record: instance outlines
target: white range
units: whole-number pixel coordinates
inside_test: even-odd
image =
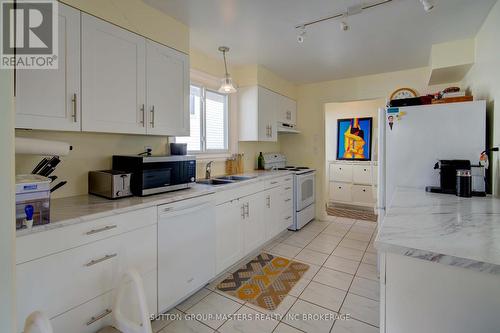
[[[312,220],[315,218],[315,176],[316,170],[305,167],[287,166],[287,160],[285,155],[280,153],[264,153],[264,169],[288,170],[293,172],[293,193],[294,200],[293,204],[294,210],[293,222],[289,229],[295,231],[299,230]]]

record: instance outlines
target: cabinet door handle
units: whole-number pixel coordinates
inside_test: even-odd
[[[285,181],[290,181],[292,179],[290,178],[285,178]]]
[[[140,122],[144,128],[145,126],[145,104],[142,104],[141,109],[140,107],[141,115],[141,120]]]
[[[290,190],[292,188],[290,187],[285,187],[285,190]]]
[[[366,189],[361,190],[364,192],[366,192]]]
[[[96,315],[92,317],[91,318],[86,324],[88,326],[89,326],[99,320],[103,318],[112,313],[112,310],[110,309],[106,309],[105,311],[100,314]]]
[[[150,112],[151,112],[151,120],[150,122],[151,128],[154,128],[155,122],[155,109],[154,105],[153,105]]]
[[[278,181],[271,181],[270,184],[273,185],[278,183]]]
[[[242,219],[245,219],[246,214],[245,213],[245,205],[244,203],[241,207],[242,213],[241,212]]]
[[[109,225],[102,228],[97,229],[93,229],[87,232],[86,231],[86,235],[91,235],[102,232],[107,231],[112,229],[117,228],[117,225]]]
[[[73,122],[77,123],[77,95],[75,92],[72,97],[72,102],[73,112],[72,114]]]
[[[287,198],[289,199],[285,199],[285,202],[287,202],[291,201],[291,198]]]
[[[86,264],[85,265],[86,267],[90,267],[97,264],[105,261],[115,257],[117,256],[117,253],[116,253],[109,255],[105,255],[105,256],[99,259],[92,260]]]
[[[247,203],[245,204],[246,210],[246,217],[250,218],[248,217],[250,216],[249,213],[250,213],[249,208],[249,203]]]
[[[285,220],[289,220],[293,217],[291,216],[289,216],[285,218]]]
[[[270,208],[271,204],[271,199],[269,194],[266,198],[266,202],[267,208]]]

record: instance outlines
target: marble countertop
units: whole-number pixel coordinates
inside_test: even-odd
[[[395,253],[417,258],[489,273],[500,274],[500,199],[489,197],[460,198],[454,195],[427,193],[423,189],[407,188],[400,188],[396,191],[393,202],[384,218],[374,245],[381,251]]]
[[[291,174],[291,171],[252,171],[240,175],[255,177],[251,179],[221,186],[215,186],[199,184],[193,184],[192,188],[143,197],[136,197],[136,196],[112,200],[92,195],[84,195],[62,198],[52,199],[50,210],[50,223],[45,225],[35,226],[30,229],[23,229],[17,230],[16,235],[18,237],[38,232],[48,231],[49,230],[79,223],[91,221],[96,219],[140,209],[151,207],[211,194],[270,179]]]

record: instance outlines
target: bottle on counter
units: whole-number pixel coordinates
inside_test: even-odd
[[[264,159],[262,151],[261,153],[260,151],[257,162],[258,170],[264,170]]]

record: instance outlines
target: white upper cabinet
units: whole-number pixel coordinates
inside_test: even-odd
[[[146,68],[145,59],[146,55],[144,38],[87,14],[82,14],[82,131],[118,133],[145,134],[146,130],[145,100],[146,94],[145,72]]]
[[[80,11],[59,3],[59,28],[58,33],[59,48],[58,69],[50,70],[16,70],[16,128],[44,129],[49,130],[79,131],[81,122],[80,101]]]
[[[279,102],[278,121],[281,125],[283,124],[290,125],[291,128],[295,128],[296,124],[297,105],[295,101],[287,97],[283,96],[279,96]]]
[[[146,46],[146,62],[147,70],[146,74],[147,106],[147,133],[151,134],[162,135],[189,136],[190,129],[189,118],[189,63],[187,55],[157,43],[151,41],[147,41]]]
[[[239,92],[239,119],[240,141],[277,141],[277,122],[279,103],[278,94],[259,86],[242,87]]]

